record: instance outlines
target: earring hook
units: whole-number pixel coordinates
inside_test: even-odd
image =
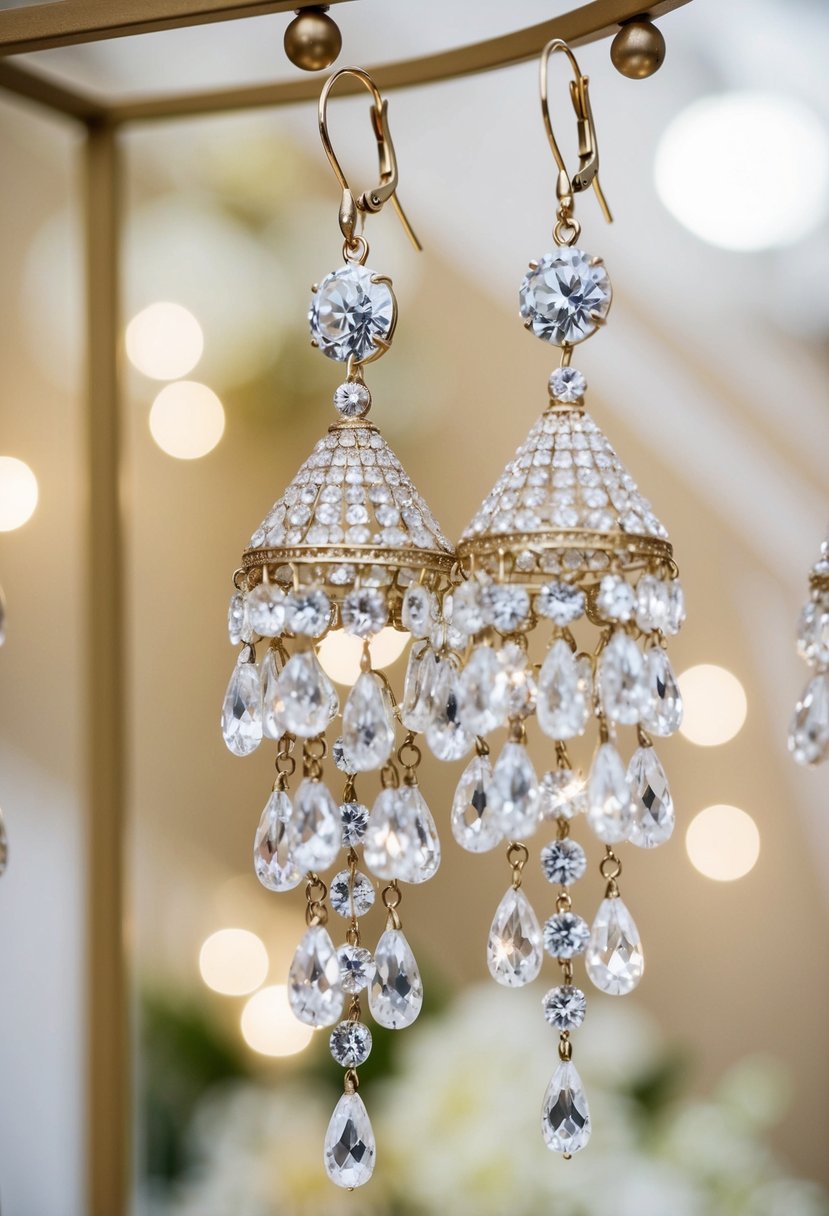
[[[397,197],[398,175],[397,160],[388,125],[388,102],[382,96],[375,82],[363,69],[347,67],[337,71],[327,80],[320,96],[318,113],[320,135],[325,152],[343,192],[339,215],[340,227],[348,246],[353,246],[358,239],[355,235],[358,213],[378,213],[387,201],[391,202],[403,227],[416,250],[422,251],[422,247]],[[378,185],[355,198],[333,148],[328,128],[327,109],[329,95],[338,81],[347,76],[352,76],[362,84],[372,96],[370,115],[372,126],[377,142],[380,179]]]
[[[589,94],[589,78],[583,75],[571,49],[562,39],[552,39],[543,49],[540,62],[539,82],[542,116],[549,143],[558,168],[557,195],[567,210],[572,210],[572,195],[585,190],[592,185],[604,217],[608,223],[612,223],[612,216],[600,184],[598,175],[599,165],[598,145]],[[549,57],[558,52],[565,54],[570,64],[574,78],[570,83],[570,94],[577,121],[579,156],[579,166],[571,181],[553,131],[548,100]]]

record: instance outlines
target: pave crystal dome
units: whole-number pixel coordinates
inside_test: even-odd
[[[525,276],[519,292],[521,317],[536,336],[556,346],[571,346],[591,336],[608,312],[612,297],[610,282],[603,263],[576,247],[563,247],[541,257]]]
[[[379,281],[375,272],[362,265],[347,264],[327,275],[319,285],[313,296],[309,312],[311,339],[326,356],[341,362],[367,360],[374,354],[379,344],[387,343],[392,333],[394,318],[394,296],[388,281]]]

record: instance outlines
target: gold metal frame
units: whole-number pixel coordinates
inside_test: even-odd
[[[126,916],[124,848],[127,756],[126,735],[127,690],[121,661],[125,650],[122,501],[120,492],[125,463],[121,441],[118,390],[120,129],[132,123],[279,106],[318,98],[319,77],[293,78],[285,82],[120,100],[77,90],[11,60],[19,54],[201,24],[292,11],[313,5],[319,0],[128,0],[54,0],[0,12],[0,89],[83,125],[86,136],[84,148],[87,348],[87,603],[88,808],[87,831],[87,1198],[87,1216],[124,1216],[128,1212],[131,1080],[127,961],[124,938]],[[615,34],[622,24],[644,14],[656,19],[690,0],[659,0],[643,8],[633,0],[591,0],[557,17],[513,33],[447,51],[369,68],[381,91],[418,86],[508,66],[534,58],[548,41],[559,37],[574,47]],[[342,92],[357,92],[362,86],[358,79],[344,79]],[[442,576],[448,555],[434,555]]]

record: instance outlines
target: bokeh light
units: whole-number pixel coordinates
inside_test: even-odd
[[[35,475],[29,466],[23,461],[11,456],[0,456],[0,531],[11,531],[20,527],[30,519],[35,510],[38,500],[38,484]]]
[[[723,667],[712,664],[701,664],[689,668],[680,675],[678,681],[683,700],[684,712],[680,731],[690,742],[702,746],[714,746],[726,743],[737,735],[745,722],[747,711],[747,698],[742,683],[735,675]]]
[[[321,642],[318,652],[321,665],[331,679],[343,685],[353,685],[359,676],[363,644],[362,640],[340,630],[333,630]],[[369,646],[373,668],[380,669],[387,667],[402,654],[410,638],[409,633],[385,627],[371,641]]]
[[[198,364],[204,349],[204,340],[202,330],[196,317],[182,305],[171,302],[156,302],[142,309],[128,324],[125,336],[126,353],[132,365],[148,377],[161,380],[174,380],[186,375]]]
[[[298,1054],[309,1044],[313,1036],[312,1028],[298,1021],[291,1010],[285,985],[273,985],[261,989],[248,999],[241,1013],[241,1031],[244,1039],[250,1048],[260,1054],[275,1057],[284,1057]]]
[[[149,424],[153,439],[164,452],[173,457],[187,460],[200,458],[209,453],[220,442],[225,426],[225,413],[220,399],[210,388],[198,382],[182,380],[167,385],[156,396],[150,411]]]
[[[756,250],[791,244],[820,227],[829,206],[829,134],[819,118],[801,103],[788,96],[742,90],[703,98],[683,110],[667,127],[657,149],[654,170],[656,189],[664,205],[682,225],[707,243],[731,250]]]
[[[266,978],[269,966],[269,958],[265,945],[257,935],[247,930],[236,928],[227,928],[215,932],[204,941],[199,954],[199,968],[202,979],[208,987],[221,994],[235,996],[248,994],[259,988]]]
[[[729,805],[713,805],[699,812],[690,823],[686,833],[686,850],[693,865],[704,876],[722,882],[733,881],[743,877],[752,870],[758,859],[760,851],[760,833],[752,817],[740,808]]]

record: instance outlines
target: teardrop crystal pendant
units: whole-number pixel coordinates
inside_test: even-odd
[[[647,688],[645,681],[645,664],[642,652],[631,637],[623,632],[616,632],[601,655],[599,662],[599,687],[601,704],[604,712],[611,721],[626,725],[634,725],[639,722],[646,704]]]
[[[476,754],[469,762],[460,779],[454,796],[451,814],[451,830],[457,843],[469,852],[479,853],[491,850],[503,839],[503,833],[496,823],[490,803],[492,775],[492,766],[488,754]]]
[[[597,837],[607,844],[619,843],[627,838],[631,828],[633,817],[631,790],[625,768],[617,750],[611,743],[604,743],[598,748],[589,777],[587,789],[587,820]]]
[[[505,721],[509,706],[509,679],[507,671],[493,648],[487,645],[480,645],[474,649],[464,668],[458,684],[458,697],[460,717],[465,729],[475,735],[483,735],[495,729]]]
[[[284,791],[275,790],[271,795],[262,813],[255,837],[254,848],[254,868],[259,881],[269,890],[280,892],[291,890],[299,884],[302,874],[290,850],[288,835],[288,824],[292,811],[290,799]]]
[[[434,818],[418,786],[404,784],[398,792],[407,809],[414,845],[414,855],[405,875],[399,875],[406,881],[415,884],[426,882],[434,876],[440,866],[441,858],[441,847]]]
[[[667,653],[662,647],[656,646],[648,650],[645,661],[645,679],[646,689],[641,720],[647,729],[658,736],[669,736],[678,730],[682,722],[683,706],[681,694]]]
[[[402,931],[397,929],[388,929],[382,934],[374,955],[376,971],[369,993],[369,1008],[374,1019],[379,1025],[395,1030],[410,1026],[419,1015],[423,1001],[423,985],[414,955]]]
[[[494,767],[490,791],[490,803],[493,821],[503,836],[517,840],[535,833],[540,819],[540,795],[537,777],[526,747],[522,744],[508,740],[503,746]]]
[[[329,934],[321,924],[308,928],[298,946],[289,970],[288,985],[289,1002],[296,1019],[312,1027],[321,1027],[333,1025],[340,1019],[344,1004],[344,995],[341,983],[339,959]]]
[[[242,757],[251,754],[259,745],[262,739],[261,694],[259,672],[254,662],[240,658],[233,671],[224,698],[221,722],[223,736],[228,749],[235,755]]]
[[[508,987],[519,987],[530,983],[536,979],[541,969],[543,958],[542,930],[537,917],[522,889],[510,887],[498,905],[490,930],[487,945],[487,963],[490,974],[499,984]]]
[[[808,683],[796,705],[790,726],[788,746],[793,759],[800,765],[814,765],[820,763],[829,756],[829,674],[815,675]]]
[[[341,848],[341,821],[338,807],[329,791],[321,781],[305,779],[300,785],[295,796],[293,808],[288,824],[287,843],[295,865],[302,871],[324,871],[334,863]]]
[[[365,1106],[359,1094],[355,1093],[343,1093],[336,1106],[329,1123],[324,1142],[324,1164],[328,1178],[338,1186],[351,1190],[363,1185],[369,1181],[374,1169],[376,1149],[373,1131]]]
[[[427,642],[412,647],[405,676],[403,698],[400,708],[401,721],[406,728],[414,732],[424,732],[430,724],[434,713],[434,695],[438,669],[437,659],[434,650]]]
[[[391,754],[394,743],[394,727],[381,678],[373,672],[367,671],[359,676],[347,698],[343,713],[343,743],[355,772],[361,772],[381,769]]]
[[[260,670],[260,677],[262,708],[262,723],[263,737],[277,741],[285,733],[286,727],[283,716],[284,707],[279,686],[280,673],[275,649],[269,647],[261,661]]]
[[[545,1142],[550,1150],[567,1156],[575,1154],[587,1145],[591,1132],[590,1112],[582,1082],[574,1064],[569,1061],[562,1061],[557,1067],[545,1093],[542,1110],[542,1131]]]
[[[338,710],[338,698],[332,682],[323,670],[314,651],[306,650],[294,654],[288,661],[282,671],[278,683],[279,695],[282,705],[280,719],[284,729],[301,738],[311,738],[323,732]]]
[[[622,899],[617,896],[602,901],[592,926],[590,940],[586,953],[586,968],[589,978],[598,989],[610,995],[624,995],[632,991],[641,980],[644,969],[644,957],[638,930],[634,921]]]
[[[436,758],[447,761],[458,760],[467,754],[473,745],[474,736],[462,723],[459,708],[459,693],[457,672],[449,661],[443,659],[438,665],[432,696],[433,706],[431,722],[426,731],[426,742]]]
[[[561,740],[573,739],[584,732],[591,710],[589,687],[584,687],[581,677],[581,673],[571,648],[564,639],[557,639],[550,647],[542,665],[538,681],[538,696],[536,710],[540,728],[549,738]]]
[[[637,748],[629,763],[627,775],[633,801],[633,815],[629,835],[631,843],[642,848],[653,848],[666,842],[672,835],[675,824],[674,806],[664,769],[653,746]]]

